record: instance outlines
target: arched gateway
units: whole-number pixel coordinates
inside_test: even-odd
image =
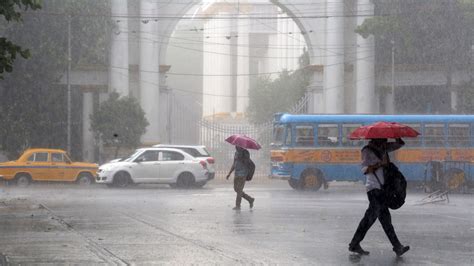
[[[184,18],[189,19],[189,11],[199,5],[194,19],[202,19],[204,15],[212,13],[208,20],[224,21],[222,17],[235,17],[236,7],[239,16],[246,16],[258,21],[283,20],[292,19],[298,28],[296,33],[287,29],[285,33],[298,35],[307,47],[310,58],[310,66],[313,71],[313,79],[308,91],[310,112],[325,113],[364,113],[375,112],[374,97],[374,46],[372,37],[363,39],[354,32],[356,26],[362,23],[367,16],[374,15],[372,0],[301,0],[241,1],[181,0],[164,2],[160,0],[111,0],[112,18],[116,25],[112,36],[108,74],[108,92],[115,91],[122,95],[132,95],[138,98],[150,124],[142,140],[145,145],[168,141],[163,138],[161,122],[166,119],[163,115],[168,98],[162,97],[167,88],[165,75],[172,65],[165,61],[170,38],[180,20]],[[93,140],[88,119],[93,110],[93,92],[84,92],[84,119],[83,123],[84,149],[84,158],[92,160]],[[249,7],[260,2],[279,7],[284,15],[276,18],[267,13],[253,13]],[[236,79],[235,97],[247,95],[248,82]],[[241,112],[246,109],[247,101],[235,101],[232,108],[223,110],[230,112]],[[211,112],[204,107],[224,99],[217,97],[208,100],[209,104],[203,104],[203,114]],[[248,72],[248,60],[237,70],[240,72]],[[229,104],[213,105],[213,112],[220,112],[215,108],[229,108]],[[225,91],[212,92],[217,95],[225,95],[229,98]],[[245,55],[252,57],[247,51],[237,50]],[[236,43],[240,48],[242,43]],[[239,67],[243,64],[236,62]]]

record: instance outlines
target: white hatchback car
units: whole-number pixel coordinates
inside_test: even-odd
[[[172,148],[181,150],[185,152],[198,159],[202,159],[206,161],[208,165],[209,175],[209,179],[214,179],[215,175],[215,170],[214,163],[215,165],[215,160],[210,154],[204,145],[186,145],[164,144],[157,144],[159,145],[155,145],[152,147],[163,148]]]
[[[145,183],[161,183],[184,188],[195,187],[201,187],[205,185],[209,179],[209,172],[206,160],[198,159],[179,149],[165,148],[142,148],[137,150],[130,157],[116,161],[104,164],[99,167],[96,179],[96,183],[104,183],[110,186],[121,187],[125,187],[132,184]]]

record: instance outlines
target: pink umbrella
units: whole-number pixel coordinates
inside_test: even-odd
[[[255,140],[245,135],[239,134],[234,134],[225,139],[227,142],[236,146],[238,146],[247,149],[253,149],[258,150],[262,147]]]

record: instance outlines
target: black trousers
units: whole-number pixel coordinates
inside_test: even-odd
[[[373,189],[367,193],[369,201],[369,206],[365,213],[364,217],[362,218],[350,244],[351,246],[355,246],[359,244],[364,238],[366,234],[370,228],[376,220],[378,218],[383,228],[393,247],[397,248],[401,246],[393,227],[391,220],[391,216],[389,210],[387,206],[385,206],[384,199],[383,191],[379,189]]]

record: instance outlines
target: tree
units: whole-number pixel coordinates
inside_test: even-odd
[[[72,52],[71,64],[73,69],[79,65],[99,65],[106,66],[108,62],[108,47],[113,24],[107,14],[110,14],[110,1],[83,0],[79,1],[71,0],[43,0],[42,10],[30,13],[24,13],[22,17],[23,24],[0,24],[2,34],[22,47],[30,47],[31,56],[27,61],[19,57],[14,64],[15,71],[5,77],[0,83],[0,125],[0,150],[5,150],[10,157],[15,157],[28,147],[61,148],[65,149],[67,144],[67,99],[66,86],[59,84],[67,68],[67,62],[68,16],[71,20]],[[82,141],[81,137],[82,125],[82,94],[79,88],[72,86],[72,96],[71,153],[72,157],[79,158],[82,153]]]
[[[454,91],[452,80],[453,73],[458,70],[465,70],[471,56],[471,49],[474,24],[473,0],[463,0],[447,1],[443,0],[421,1],[412,0],[406,1],[399,0],[395,1],[375,0],[376,16],[365,20],[355,31],[365,38],[370,35],[374,35],[376,42],[376,63],[380,65],[390,65],[392,44],[396,52],[396,64],[401,64],[424,67],[428,66],[441,68],[445,73],[446,77],[445,92]],[[423,97],[418,99],[422,101]]]
[[[30,53],[28,49],[23,49],[21,46],[17,45],[4,37],[0,37],[0,79],[3,79],[3,72],[12,72],[13,68],[13,64],[18,54],[25,59],[29,57]],[[41,7],[38,0],[2,0],[0,3],[0,15],[8,22],[13,21],[17,22],[21,22],[22,17],[20,12],[15,7],[26,11],[30,8],[33,10],[40,9]]]
[[[116,158],[120,148],[135,148],[139,146],[141,136],[146,132],[146,128],[149,124],[145,117],[145,114],[138,102],[134,97],[119,97],[119,94],[115,93],[110,94],[109,99],[101,104],[99,108],[91,117],[91,127],[95,135],[97,140],[101,140],[105,146],[111,146],[116,148],[115,156]]]
[[[281,72],[278,78],[272,81],[271,77],[259,77],[253,81],[249,91],[249,106],[247,112],[250,121],[254,123],[262,123],[271,120],[274,113],[288,111],[304,94],[310,82],[310,72],[304,67],[309,65],[309,57],[307,51],[305,51],[299,60],[300,68],[292,73],[285,71]]]

